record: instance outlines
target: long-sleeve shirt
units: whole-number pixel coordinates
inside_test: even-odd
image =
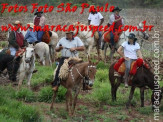
[[[25,36],[25,40],[27,40],[27,42],[32,42],[32,43],[37,41],[37,32],[32,30],[28,30]]]
[[[45,17],[42,15],[40,18],[39,26],[44,27],[45,25]],[[36,20],[34,19],[38,16],[35,16],[33,20],[34,21]],[[33,21],[33,23],[34,23],[34,22]]]
[[[8,40],[9,44],[8,47],[12,47],[16,49],[18,49],[19,48],[19,46],[16,40],[16,35],[15,32],[13,31],[10,32]],[[23,40],[23,46],[22,47],[26,45],[26,43],[25,40]],[[21,33],[21,32],[18,32],[18,33]],[[21,48],[21,47],[20,48]]]

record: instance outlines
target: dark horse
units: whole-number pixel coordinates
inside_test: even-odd
[[[140,89],[141,106],[142,107],[144,107],[144,91],[146,88],[147,87],[151,89],[152,90],[154,90],[154,74],[149,70],[151,69],[148,69],[143,66],[142,66],[138,68],[136,74],[133,76],[132,83],[128,85],[132,86],[131,87],[129,98],[129,99],[126,105],[127,109],[131,104],[131,101],[133,97],[134,92],[136,87],[139,87]],[[123,81],[123,76],[114,76],[114,68],[113,68],[115,63],[114,63],[110,66],[109,71],[109,78],[111,85],[111,91],[112,97],[112,101],[116,101],[116,93],[118,88]],[[160,101],[161,99],[161,94],[159,99]],[[152,94],[151,98],[152,100],[152,96],[153,96]],[[153,105],[153,100],[152,103]],[[117,79],[117,83],[116,81]]]
[[[63,86],[67,89],[66,96],[66,107],[69,115],[72,116],[74,113],[75,108],[77,100],[77,98],[81,88],[82,88],[83,84],[83,79],[85,78],[89,81],[88,84],[91,88],[93,85],[93,83],[95,79],[96,70],[96,66],[98,62],[97,63],[93,63],[89,61],[90,62],[85,62],[77,64],[71,67],[70,72],[68,76],[67,80],[63,81],[60,82],[62,86]],[[51,109],[53,108],[53,104],[56,97],[57,93],[58,92],[54,91],[52,104],[51,105]],[[72,94],[73,90],[75,92],[74,95]]]

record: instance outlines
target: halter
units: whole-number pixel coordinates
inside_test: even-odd
[[[89,73],[89,68],[95,68],[96,70],[96,66],[90,65],[87,66],[88,70],[88,74],[84,77],[85,76],[81,76],[83,75],[79,72],[78,68],[74,68],[76,69],[78,73],[84,81],[84,83],[88,83],[88,80],[90,80]],[[70,67],[72,68],[68,71],[70,71],[73,82],[74,82],[74,77],[72,71],[74,67]]]

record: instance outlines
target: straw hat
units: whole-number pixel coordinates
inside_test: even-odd
[[[14,25],[18,25],[18,24],[22,25],[22,23],[18,20],[17,20],[12,24]]]
[[[26,24],[30,25],[31,28],[34,28],[34,24],[32,23],[28,23]]]

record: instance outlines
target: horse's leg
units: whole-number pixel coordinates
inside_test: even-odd
[[[112,101],[115,101],[115,96],[114,98],[115,94],[114,96],[115,92],[115,89],[114,91],[115,87],[115,84],[111,84],[111,89]]]
[[[99,44],[99,40],[96,40],[97,44],[96,42],[96,47],[98,56],[98,60],[100,60],[100,53]]]
[[[33,72],[29,72],[27,78],[27,83],[29,89],[30,87],[30,83],[32,75]]]
[[[88,55],[91,59],[90,51],[92,50],[92,46],[90,45],[88,48]]]
[[[77,98],[80,91],[80,87],[78,87],[75,94],[74,99],[73,105],[72,116],[74,113],[77,101]]]
[[[111,50],[110,48],[110,58],[111,64],[113,62],[114,50]]]
[[[51,111],[53,109],[53,105],[57,94],[57,91],[54,91],[52,99],[52,101],[50,109]]]
[[[127,103],[126,104],[126,108],[128,109],[131,104],[131,100],[132,100],[135,89],[134,85],[133,87],[132,85],[130,92],[129,98]]]
[[[116,93],[118,89],[119,85],[120,87],[121,82],[121,78],[118,77],[117,79],[117,83],[115,84],[114,91],[115,89],[114,94],[115,92],[114,96],[116,102]]]
[[[144,107],[144,87],[143,87],[141,88],[140,89],[140,93],[141,103],[141,107]]]
[[[105,43],[104,48],[104,59],[106,65],[106,56],[108,45],[108,43]]]

